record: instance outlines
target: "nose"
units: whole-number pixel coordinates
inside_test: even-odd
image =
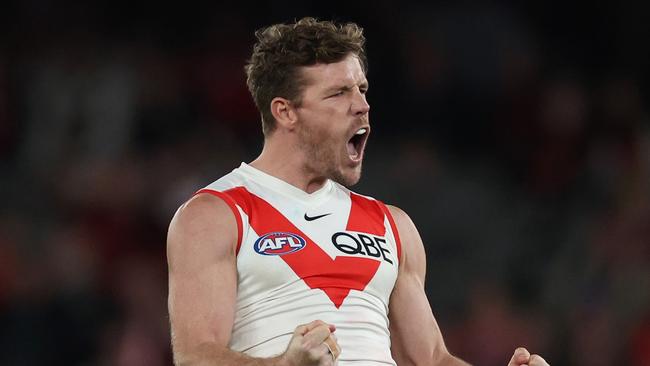
[[[364,93],[361,93],[358,89],[353,93],[355,94],[353,102],[351,107],[352,113],[356,116],[362,116],[368,113],[370,109],[370,107],[367,101]]]

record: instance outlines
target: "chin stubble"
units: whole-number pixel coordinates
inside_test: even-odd
[[[305,152],[308,162],[306,169],[306,173],[311,174],[322,174],[326,177],[344,186],[349,187],[354,185],[359,181],[361,174],[353,177],[346,177],[342,170],[338,169],[340,163],[336,158],[341,156],[332,149],[327,148],[336,144],[323,140],[322,135],[310,131],[306,132],[303,130],[300,137],[300,149]]]

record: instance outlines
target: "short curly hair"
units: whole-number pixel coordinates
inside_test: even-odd
[[[268,136],[276,127],[276,122],[271,112],[270,104],[274,97],[284,97],[299,106],[301,102],[301,94],[305,83],[300,74],[300,67],[314,65],[320,63],[333,63],[341,61],[351,53],[359,59],[363,72],[367,72],[367,60],[364,47],[365,41],[362,28],[354,23],[338,24],[331,21],[322,21],[309,17],[305,17],[291,24],[277,24],[257,30],[255,34],[257,41],[253,48],[253,52],[245,67],[248,88],[261,115],[264,136]]]

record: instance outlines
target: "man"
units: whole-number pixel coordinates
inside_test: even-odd
[[[402,210],[347,190],[359,180],[365,145],[370,132],[363,30],[354,24],[341,25],[304,18],[293,24],[277,24],[257,32],[258,41],[246,69],[249,89],[261,114],[265,139],[261,155],[200,191],[177,211],[168,234],[169,306],[175,363],[184,365],[467,365],[448,353],[424,292],[425,256],[423,245],[415,226]],[[517,348],[509,365],[546,365],[544,359]]]

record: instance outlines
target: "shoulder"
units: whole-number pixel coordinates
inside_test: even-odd
[[[398,207],[391,205],[386,205],[386,206],[392,217],[400,237],[402,250],[401,259],[402,267],[411,268],[416,267],[419,271],[424,264],[425,266],[426,256],[423,243],[417,228],[409,215],[405,211]]]
[[[209,194],[203,190],[193,196],[179,207],[174,216],[171,223],[171,227],[182,226],[194,226],[206,224],[217,224],[223,221],[224,216],[229,216],[231,210],[225,199],[216,194]]]
[[[395,222],[397,227],[400,231],[400,234],[409,234],[409,232],[413,230],[417,231],[413,222],[410,217],[405,211],[398,207],[393,205],[385,204],[388,210],[392,216]]]
[[[216,195],[200,193],[195,195],[179,207],[171,221],[168,232],[168,254],[173,255],[177,249],[185,251],[190,250],[196,250],[207,247],[220,251],[234,251],[237,243],[237,220],[230,206],[223,198]]]

